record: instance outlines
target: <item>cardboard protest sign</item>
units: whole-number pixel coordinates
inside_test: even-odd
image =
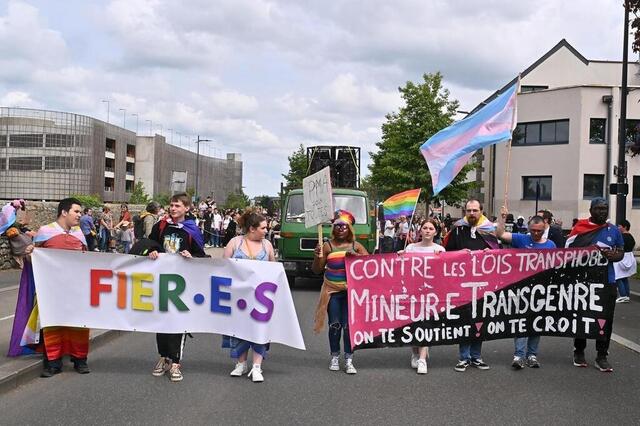
[[[163,333],[201,332],[225,334],[258,343],[279,343],[300,349],[305,347],[286,276],[281,263],[239,259],[186,259],[179,255],[163,254],[156,260],[128,255],[49,249],[36,249],[32,256],[33,271],[42,326],[65,326]]]
[[[427,253],[393,254],[346,257],[348,287],[349,329],[353,349],[387,346],[403,346],[440,345],[534,335],[564,336],[596,339],[601,338],[611,329],[616,295],[615,286],[607,283],[607,261],[596,247],[574,249],[462,251],[435,254]]]
[[[305,227],[309,228],[332,220],[334,215],[332,192],[330,170],[329,166],[303,179],[303,198],[305,214]]]

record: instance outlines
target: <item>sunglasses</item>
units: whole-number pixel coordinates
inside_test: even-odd
[[[348,225],[344,224],[335,224],[334,227],[335,228],[345,229],[348,228]]]

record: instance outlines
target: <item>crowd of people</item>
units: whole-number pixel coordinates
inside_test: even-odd
[[[116,245],[111,241],[119,241],[123,252],[147,256],[154,261],[162,253],[174,253],[186,257],[208,257],[204,248],[224,246],[224,257],[269,261],[276,260],[276,253],[269,239],[278,227],[277,219],[267,217],[262,209],[233,210],[220,212],[214,202],[208,200],[193,207],[188,194],[175,194],[166,209],[155,202],[147,204],[145,211],[132,217],[125,203],[116,221],[106,205],[99,217],[94,217],[92,209],[83,209],[78,200],[71,198],[60,201],[56,221],[40,228],[33,240],[36,246],[77,250],[114,250]],[[596,198],[591,201],[589,218],[576,221],[567,239],[549,211],[541,210],[525,224],[523,216],[515,220],[505,206],[498,217],[489,219],[484,215],[483,204],[474,198],[466,202],[463,217],[457,220],[448,215],[443,218],[417,218],[410,222],[403,216],[396,221],[385,221],[381,247],[383,252],[435,252],[496,249],[507,247],[523,249],[542,249],[598,245],[608,262],[607,290],[617,294],[619,303],[629,302],[628,278],[635,273],[636,264],[633,252],[635,241],[629,231],[631,226],[627,220],[617,226],[608,222],[609,207],[606,199]],[[316,247],[312,269],[324,277],[315,314],[314,331],[319,332],[327,323],[330,356],[329,370],[340,371],[341,348],[344,355],[344,369],[347,374],[356,374],[349,332],[347,286],[346,255],[368,255],[366,248],[356,241],[353,228],[354,218],[350,211],[338,210],[332,224],[331,238]],[[42,377],[50,377],[62,371],[62,357],[69,354],[77,372],[85,374],[90,372],[87,362],[89,333],[87,329],[68,327],[48,327],[43,329],[39,345],[44,354]],[[223,347],[230,349],[231,356],[236,362],[230,376],[238,377],[248,372],[254,382],[264,381],[262,363],[270,345],[246,341],[234,336],[223,336]],[[157,333],[156,340],[159,358],[152,371],[154,376],[168,375],[171,381],[182,381],[181,361],[187,333],[177,334]],[[538,359],[539,335],[514,339],[513,369],[541,368]],[[482,341],[459,344],[459,358],[454,369],[460,373],[472,366],[482,370],[491,369],[482,357]],[[595,366],[605,373],[613,370],[607,358],[611,332],[610,327],[603,339],[597,340]],[[410,366],[419,374],[427,373],[428,347],[412,347]],[[572,364],[578,367],[586,367],[586,339],[575,338]],[[247,363],[249,350],[253,352],[251,370]],[[33,250],[34,244],[24,250],[29,255]],[[117,239],[112,234],[113,229],[120,230]]]
[[[134,242],[142,238],[148,238],[155,223],[159,221],[168,214],[169,207],[160,205],[157,201],[151,201],[140,214],[131,214],[128,204],[124,203],[120,206],[120,215],[116,221],[109,206],[104,206],[98,214],[91,208],[84,208],[80,221],[80,226],[90,251],[129,253]],[[208,197],[196,205],[191,205],[186,213],[186,217],[193,219],[203,235],[206,248],[214,247],[219,248],[224,248],[230,240],[241,232],[238,222],[241,214],[241,209],[218,209],[216,201]],[[258,209],[267,218],[267,238],[273,243],[280,227],[277,215],[268,213],[266,209]]]

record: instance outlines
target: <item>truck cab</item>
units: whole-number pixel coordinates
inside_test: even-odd
[[[294,189],[287,193],[283,201],[282,206],[280,237],[277,241],[279,259],[283,264],[290,286],[295,286],[295,277],[310,277],[315,275],[311,270],[315,248],[318,243],[318,236],[317,227],[305,228],[304,220],[303,189]],[[334,208],[348,210],[354,215],[355,220],[354,229],[355,237],[371,254],[375,250],[377,239],[376,216],[369,212],[369,201],[366,193],[357,189],[333,188],[333,194]],[[322,225],[323,231],[323,238],[330,238],[331,230],[331,224],[327,223]]]

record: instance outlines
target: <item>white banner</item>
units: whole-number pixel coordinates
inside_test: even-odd
[[[33,268],[41,322],[42,326],[68,326],[133,331],[171,333],[196,332],[225,334],[258,343],[279,343],[304,350],[305,346],[285,273],[281,263],[236,259],[186,259],[179,255],[163,254],[155,261],[140,256],[36,248],[33,254]]]
[[[332,220],[334,214],[330,170],[329,166],[303,179],[303,199],[305,214],[305,227],[309,228],[325,222]]]

